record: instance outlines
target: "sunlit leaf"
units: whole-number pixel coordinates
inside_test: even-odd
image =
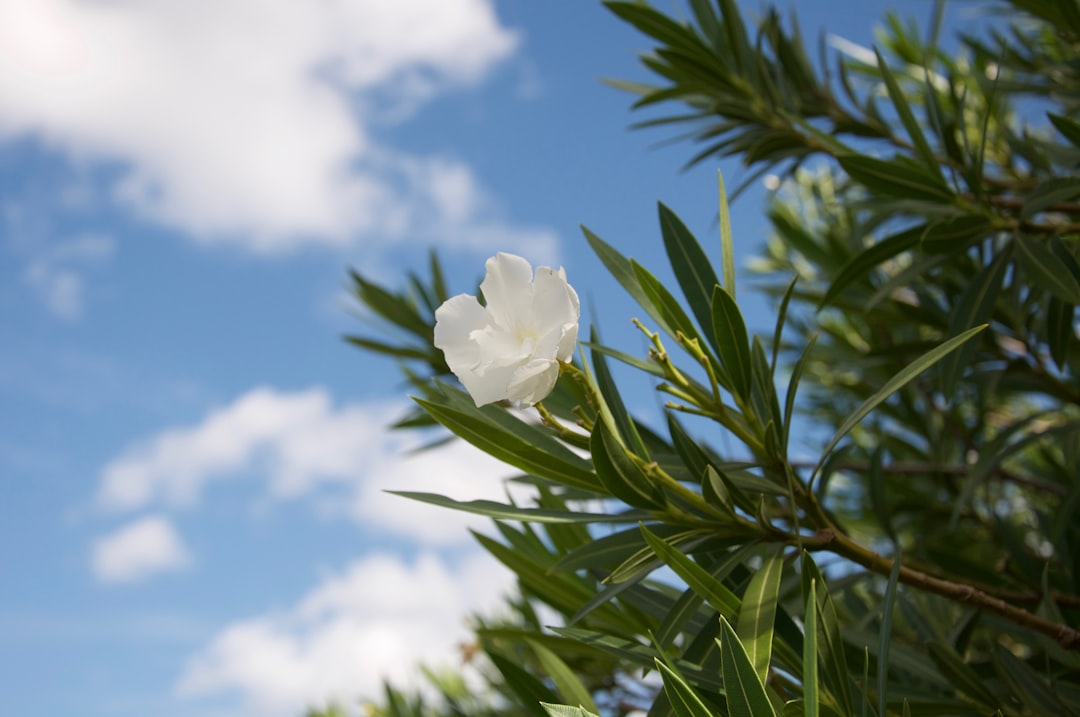
[[[775,711],[766,693],[764,685],[737,634],[725,618],[721,616],[721,635],[719,641],[722,657],[723,674],[729,714],[733,717],[775,717]]]

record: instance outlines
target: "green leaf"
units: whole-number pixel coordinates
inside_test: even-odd
[[[1063,301],[1073,304],[1080,304],[1080,284],[1071,268],[1063,265],[1064,257],[1054,251],[1044,242],[1021,235],[1015,238],[1014,243],[1021,266],[1033,285],[1046,290]]]
[[[612,433],[605,421],[597,421],[590,438],[590,449],[594,466],[599,480],[612,496],[634,507],[648,509],[659,509],[667,504],[663,492],[657,484],[652,483],[639,466],[634,462],[625,448]]]
[[[430,415],[455,434],[493,457],[528,473],[569,486],[593,492],[602,492],[602,487],[588,462],[573,453],[546,434],[521,422],[495,407],[470,411],[414,397],[415,401]]]
[[[532,508],[523,508],[487,500],[458,501],[441,495],[423,492],[399,491],[387,491],[391,494],[429,504],[493,518],[499,520],[516,520],[524,522],[551,524],[618,523],[637,522],[643,517],[641,513],[583,513],[564,510],[548,510]]]
[[[784,415],[780,438],[782,446],[786,448],[789,442],[792,422],[795,414],[795,401],[800,381],[807,365],[808,359],[816,344],[818,334],[811,334],[798,359],[792,369],[785,397]]]
[[[659,217],[664,245],[675,276],[690,307],[699,325],[708,337],[712,336],[711,301],[714,288],[719,283],[709,259],[693,235],[675,213],[663,204],[659,203]]]
[[[980,215],[963,215],[929,223],[921,239],[921,247],[927,254],[956,254],[964,251],[972,244],[992,234],[995,230],[993,224],[987,217]]]
[[[630,414],[627,410],[602,353],[594,349],[591,354],[593,372],[597,387],[606,405],[617,430],[625,440],[629,442],[634,450],[645,459],[649,458],[648,451],[641,438]],[[590,338],[594,345],[598,340],[594,327],[590,332]]]
[[[749,401],[752,379],[751,356],[747,330],[740,311],[734,300],[726,289],[716,285],[712,295],[711,323],[716,340],[718,356],[731,382],[731,391],[742,401]]]
[[[825,677],[835,696],[842,714],[852,714],[852,704],[849,683],[849,676],[840,629],[839,619],[824,577],[808,553],[804,551],[802,555],[802,569],[801,580],[804,598],[808,598],[812,584],[815,589],[818,629],[818,658]]]
[[[736,295],[736,276],[734,255],[733,238],[728,200],[722,173],[718,171],[719,219],[723,281],[723,287],[733,299]]]
[[[657,658],[655,664],[662,677],[665,693],[670,701],[678,717],[713,717],[712,713],[705,705],[686,681],[669,667]]]
[[[666,376],[663,369],[657,363],[645,360],[633,355],[599,344],[589,341],[579,341],[579,345],[589,349],[592,352],[609,356],[620,362],[642,371],[661,378]]]
[[[849,285],[866,277],[869,272],[884,262],[916,247],[927,230],[927,225],[919,225],[876,242],[868,248],[852,257],[842,266],[819,303],[819,309],[830,305]]]
[[[826,446],[819,462],[812,473],[812,477],[818,473],[828,456],[844,436],[867,415],[890,396],[931,366],[940,361],[943,357],[986,328],[985,324],[969,330],[944,342],[921,356],[903,369],[880,389],[862,403],[843,423]]]
[[[655,653],[653,649],[639,642],[609,635],[593,630],[574,627],[551,627],[552,632],[584,646],[593,648],[614,656],[630,664],[648,668],[654,667]]]
[[[758,677],[762,683],[766,681],[771,660],[774,624],[777,607],[777,602],[784,561],[782,553],[775,552],[765,558],[760,568],[755,571],[747,588],[743,595],[737,623],[737,632]]]
[[[542,668],[554,682],[556,688],[565,701],[575,704],[587,710],[586,714],[595,713],[599,711],[592,698],[591,694],[566,663],[555,653],[537,641],[530,640],[529,644],[537,658]]]
[[[598,717],[598,715],[589,711],[581,706],[575,707],[571,707],[567,705],[558,705],[542,702],[541,705],[547,713],[548,717]]]
[[[998,300],[1009,265],[1009,251],[1003,251],[968,284],[954,306],[949,318],[948,335],[955,335],[974,326],[989,323]],[[977,342],[971,342],[943,359],[939,366],[942,393],[946,400],[951,400],[954,395],[955,388],[965,370],[969,367],[978,347]]]
[[[805,603],[803,661],[803,717],[819,717],[820,703],[818,678],[817,645],[817,617],[816,580],[811,579]]]
[[[1080,196],[1080,177],[1054,177],[1044,181],[1027,196],[1020,214],[1020,220],[1026,220],[1053,207],[1053,205],[1072,200]]]
[[[776,369],[778,362],[781,345],[782,334],[786,319],[788,307],[798,281],[798,276],[796,275],[789,284],[782,298],[777,310],[777,317],[774,330],[772,345],[772,352],[770,364],[770,374],[775,375]]]
[[[1046,326],[1047,342],[1050,350],[1051,356],[1059,370],[1064,372],[1071,346],[1075,341],[1076,336],[1074,327],[1075,305],[1064,302],[1052,295],[1047,305]]]
[[[666,564],[692,589],[699,594],[716,610],[723,616],[735,617],[741,606],[741,601],[724,585],[687,556],[650,531],[644,525],[640,527],[647,542],[658,558]]]
[[[606,572],[611,570],[612,566],[618,565],[640,551],[648,549],[638,525],[587,540],[562,557],[551,569],[552,572],[569,572],[584,569],[600,569]],[[675,535],[687,535],[689,531],[678,526],[660,524],[653,526],[654,532],[665,538],[670,538]],[[638,512],[639,519],[643,516]]]
[[[487,652],[488,657],[502,675],[506,684],[518,698],[518,704],[535,717],[547,717],[547,713],[540,705],[545,702],[550,703],[555,702],[555,695],[538,680],[511,660],[495,652]]]
[[[898,551],[893,559],[893,565],[887,585],[882,613],[882,622],[879,637],[877,686],[879,706],[887,704],[887,695],[889,656],[889,646],[891,642],[891,626],[897,589],[899,584],[899,579],[901,559]]]
[[[871,507],[879,524],[894,545],[898,542],[889,512],[889,508],[885,493],[885,478],[883,469],[884,447],[879,445],[872,454],[867,474],[867,486]]]
[[[929,641],[926,646],[927,652],[942,674],[954,688],[989,709],[998,709],[999,703],[992,693],[984,684],[972,668],[968,665],[948,646],[935,641]]]
[[[402,359],[428,360],[434,356],[432,352],[405,346],[395,346],[371,339],[358,336],[345,336],[345,340],[357,346],[367,350]]]
[[[884,81],[890,98],[896,110],[898,115],[913,143],[916,151],[923,164],[939,181],[944,182],[940,169],[940,163],[931,148],[921,128],[921,123],[915,118],[904,92],[900,87],[885,60],[875,47],[874,52],[877,59],[878,68]]]
[[[721,635],[719,642],[722,658],[722,669],[729,713],[733,717],[775,717],[775,711],[765,691],[765,687],[738,636],[726,619],[721,615]]]
[[[349,271],[354,283],[353,291],[359,300],[384,320],[417,336],[427,345],[432,344],[434,328],[432,324],[418,313],[415,307],[407,300],[388,291],[382,287],[365,279],[354,271]]]
[[[669,646],[676,638],[687,624],[700,617],[705,612],[698,609],[705,600],[692,589],[686,589],[655,631],[655,642],[661,649]],[[724,580],[750,557],[759,550],[759,546],[753,543],[742,542],[741,546],[730,551],[707,571],[717,580]],[[699,625],[697,634],[702,634],[704,627]]]
[[[655,308],[652,301],[641,287],[631,261],[627,259],[610,245],[605,242],[583,225],[582,230],[590,246],[607,269],[614,278],[666,333],[673,335],[674,331]]]
[[[1048,117],[1057,130],[1075,147],[1080,148],[1080,123],[1070,118],[1050,113],[1046,113]]]
[[[953,193],[940,176],[932,173],[920,166],[898,158],[891,161],[858,154],[838,155],[837,160],[846,173],[873,193],[908,199],[921,200],[940,203],[951,203],[954,198]]]
[[[680,304],[661,282],[646,269],[635,261],[631,259],[631,264],[639,283],[647,297],[656,315],[660,317],[660,324],[674,339],[680,333],[688,339],[698,339],[703,352],[709,354],[708,346],[700,341],[700,333],[688,317]]]
[[[1046,717],[1057,717],[1067,715],[1071,712],[1062,702],[1036,671],[1025,662],[1019,659],[999,643],[995,644],[994,661],[997,674],[1011,688],[1013,692],[1028,709],[1029,713]]]

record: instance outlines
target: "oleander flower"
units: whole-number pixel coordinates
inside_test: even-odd
[[[577,294],[567,282],[564,270],[538,266],[534,277],[531,264],[522,257],[501,252],[486,261],[486,275],[480,287],[487,305],[481,305],[475,296],[461,294],[448,299],[435,313],[434,345],[443,351],[448,365],[479,406],[506,399],[520,406],[531,406],[546,397],[554,387],[560,371],[560,363],[571,359],[577,340],[580,306]]]

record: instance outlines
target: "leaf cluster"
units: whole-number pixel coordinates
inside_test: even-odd
[[[358,298],[378,315],[416,338],[407,346],[360,338],[359,345],[425,368],[407,370],[424,416],[521,472],[515,479],[535,491],[531,503],[460,500],[410,492],[407,497],[494,518],[497,536],[476,535],[482,546],[517,575],[520,591],[510,623],[478,626],[477,639],[509,714],[563,717],[646,711],[656,717],[722,715],[1064,715],[1080,713],[1080,392],[1075,306],[1080,302],[1080,125],[1073,119],[1080,94],[1080,8],[1074,0],[1012,1],[984,32],[960,35],[957,50],[939,47],[936,15],[927,39],[912,25],[890,17],[874,51],[849,44],[828,72],[808,58],[799,33],[768,11],[752,36],[733,0],[690,0],[690,20],[677,20],[643,3],[609,2],[612,11],[658,44],[643,60],[659,84],[627,86],[645,106],[679,106],[680,112],[646,124],[685,126],[704,147],[691,162],[733,154],[758,171],[777,171],[781,186],[768,207],[774,234],[754,268],[776,300],[776,323],[763,338],[749,328],[738,305],[726,192],[721,184],[719,263],[667,206],[658,208],[659,233],[676,280],[674,287],[588,229],[583,234],[602,264],[641,308],[648,355],[633,356],[590,337],[534,420],[497,405],[480,408],[447,378],[421,324],[446,294],[436,260],[429,283],[412,279],[413,300],[355,276]],[[629,414],[609,364],[613,360],[649,374],[667,401],[660,430]]]

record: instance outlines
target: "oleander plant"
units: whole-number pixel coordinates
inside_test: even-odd
[[[660,204],[658,231],[676,281],[670,285],[591,230],[583,238],[639,308],[647,353],[604,344],[581,320],[575,275],[502,252],[488,260],[483,284],[453,296],[435,255],[425,278],[413,275],[401,290],[352,273],[353,295],[387,330],[349,340],[399,361],[417,405],[398,430],[444,430],[506,463],[533,497],[528,502],[458,501],[440,495],[403,493],[409,498],[493,518],[493,534],[475,537],[517,577],[518,591],[498,617],[477,617],[470,657],[485,677],[483,690],[455,675],[429,672],[430,684],[417,692],[390,686],[367,707],[369,714],[402,717],[450,715],[824,717],[948,715],[1080,715],[1080,358],[1075,311],[1080,295],[1080,9],[1078,0],[1007,0],[975,4],[984,12],[955,37],[941,38],[942,4],[914,7],[931,15],[925,29],[890,15],[874,43],[832,43],[812,62],[795,23],[768,9],[752,28],[732,0],[691,0],[669,13],[643,2],[607,2],[613,15],[637,28],[654,47],[641,58],[655,84],[621,83],[649,113],[650,132],[673,129],[695,146],[692,163],[739,158],[750,183],[769,173],[777,184],[767,208],[773,232],[751,268],[775,303],[775,326],[758,336],[749,332],[737,295],[728,203],[721,186],[719,252],[707,251],[673,212]],[[666,404],[660,420],[634,417],[616,379],[628,370],[647,373]],[[794,447],[810,435],[815,456]]]

